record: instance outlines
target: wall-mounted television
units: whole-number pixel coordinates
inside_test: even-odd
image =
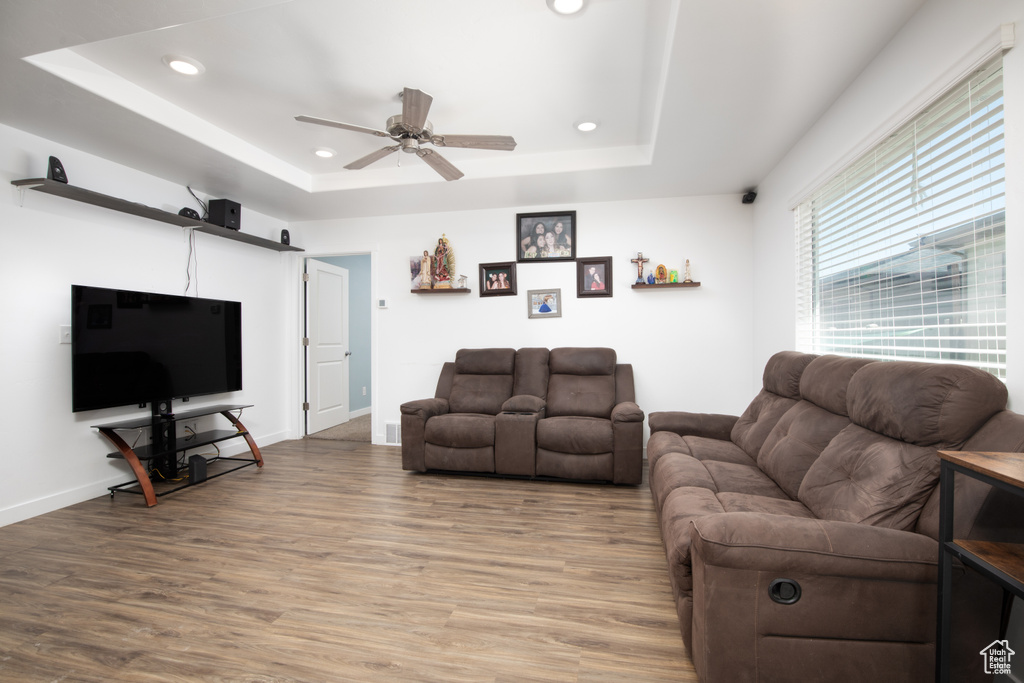
[[[119,406],[169,403],[172,399],[242,390],[241,302],[76,285],[72,285],[72,410],[76,412]]]

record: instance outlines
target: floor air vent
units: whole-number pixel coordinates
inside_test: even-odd
[[[385,443],[397,445],[401,444],[401,428],[400,423],[391,422],[385,424],[386,432],[386,436]]]

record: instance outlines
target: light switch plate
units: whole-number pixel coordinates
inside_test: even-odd
[[[72,338],[71,325],[59,325],[59,344],[72,344]]]

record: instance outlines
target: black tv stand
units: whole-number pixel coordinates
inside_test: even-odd
[[[252,405],[219,405],[167,415],[159,413],[158,403],[153,403],[153,415],[114,423],[94,425],[119,451],[106,457],[126,459],[133,471],[137,480],[108,487],[111,497],[118,492],[141,494],[149,507],[156,505],[158,496],[165,495],[202,482],[182,478],[185,482],[171,489],[156,492],[153,486],[153,476],[172,482],[179,478],[177,454],[186,451],[240,437],[244,438],[253,456],[249,459],[232,457],[222,459],[238,465],[230,469],[205,476],[202,481],[253,465],[263,467],[263,460],[255,441],[232,411],[239,411]],[[176,433],[176,423],[221,413],[236,428],[231,430],[216,430],[180,437]],[[147,428],[151,429],[151,444],[132,447],[116,432],[122,430],[137,430]],[[206,460],[210,462],[221,460],[220,455]]]

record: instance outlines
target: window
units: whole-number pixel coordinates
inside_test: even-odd
[[[1000,58],[972,74],[802,202],[795,211],[797,236],[797,345],[803,351],[880,359],[912,359],[973,365],[1005,379],[1006,289],[1002,63]]]

